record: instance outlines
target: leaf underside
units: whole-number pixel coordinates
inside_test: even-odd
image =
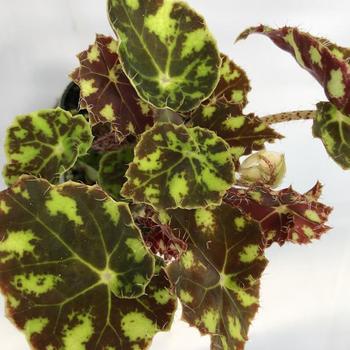
[[[141,139],[135,149],[135,157],[126,174],[128,180],[122,190],[122,195],[136,202],[147,203],[159,208],[194,208],[216,204],[220,204],[225,191],[229,189],[234,181],[234,166],[229,153],[227,144],[213,132],[198,127],[192,128],[187,128],[183,125],[177,126],[170,123],[158,123],[151,129],[143,134]]]
[[[321,139],[330,157],[344,169],[350,169],[350,116],[344,114],[331,104],[326,102],[320,102],[317,106],[317,115],[313,122],[313,135]]]
[[[198,126],[214,131],[230,145],[230,151],[236,161],[242,156],[250,154],[254,150],[263,150],[265,142],[272,142],[283,137],[267,125],[259,118],[252,114],[244,115],[243,110],[247,103],[247,95],[250,90],[250,83],[243,69],[238,66],[225,55],[222,55],[222,64],[220,70],[220,79],[218,85],[209,99],[205,100],[198,108],[191,113],[191,125]]]
[[[125,71],[142,98],[158,108],[168,108],[178,111],[188,111],[198,106],[200,102],[210,95],[218,82],[218,68],[220,64],[220,59],[215,40],[209,32],[202,17],[197,14],[183,2],[170,0],[131,0],[108,0],[108,11],[111,25],[120,39],[119,54]]]
[[[328,98],[339,110],[350,115],[350,67],[347,60],[350,55],[350,49],[340,47],[324,39],[311,36],[310,34],[299,31],[297,28],[289,27],[285,27],[278,29],[273,29],[262,24],[261,26],[249,28],[240,35],[238,39],[244,39],[253,33],[260,33],[265,35],[271,39],[277,46],[293,55],[299,65],[313,75],[323,87]]]
[[[172,295],[165,273],[158,268],[154,277],[154,259],[143,243],[140,232],[133,222],[127,204],[115,202],[96,186],[92,187],[71,182],[52,187],[47,181],[24,175],[15,185],[0,194],[0,217],[2,224],[0,230],[0,286],[7,299],[7,313],[19,328],[23,330],[34,348],[39,350],[104,349],[145,349],[156,332],[167,329],[171,322],[176,303]]]
[[[192,210],[173,210],[169,211],[173,231],[182,236],[188,236],[188,248],[179,261],[171,264],[167,268],[171,281],[175,284],[176,292],[183,305],[183,319],[193,326],[197,327],[202,334],[210,334],[212,342],[211,349],[239,350],[243,348],[248,336],[248,328],[259,306],[259,296],[260,278],[267,264],[262,247],[262,238],[259,225],[244,215],[239,210],[223,203],[220,207]]]
[[[134,156],[134,152],[132,146],[125,145],[118,150],[110,152],[104,154],[100,161],[99,168],[99,176],[98,183],[112,198],[117,199],[121,199],[121,195],[120,193],[122,186],[127,180],[125,174],[128,168],[129,163],[133,160]]]
[[[5,182],[9,185],[13,184],[22,174],[38,175],[54,182],[58,180],[61,175],[73,166],[76,161],[78,156],[86,154],[92,143],[92,138],[91,129],[88,123],[83,116],[79,115],[73,117],[70,112],[58,108],[34,112],[30,114],[17,116],[12,124],[7,131],[5,146],[5,150],[7,159],[7,163],[3,171]]]
[[[321,191],[321,186],[318,182],[311,190],[304,194],[301,194],[295,191],[290,187],[279,191],[273,191],[269,187],[261,185],[255,185],[248,189],[241,189],[233,188],[228,191],[224,201],[238,208],[258,222],[260,223],[263,233],[266,246],[269,246],[275,242],[282,245],[288,242],[303,244],[311,243],[313,239],[318,239],[330,229],[326,224],[329,215],[332,209],[318,201]]]
[[[110,37],[102,35],[97,35],[95,43],[90,46],[88,50],[81,52],[78,56],[80,63],[80,67],[75,70],[71,75],[74,82],[80,86],[80,108],[86,109],[89,114],[90,122],[94,125],[101,123],[110,123],[117,139],[122,140],[129,134],[137,135],[142,133],[149,126],[153,124],[152,111],[151,107],[141,99],[137,95],[136,91],[125,74],[122,69],[117,50],[118,46],[118,42]]]

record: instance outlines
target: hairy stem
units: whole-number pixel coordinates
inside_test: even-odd
[[[313,110],[306,110],[302,111],[297,111],[287,112],[276,114],[266,116],[261,119],[265,122],[265,123],[269,125],[272,124],[280,123],[288,121],[297,120],[311,120],[315,118],[316,116],[317,111]]]

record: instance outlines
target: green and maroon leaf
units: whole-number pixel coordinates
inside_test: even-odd
[[[243,69],[238,66],[225,55],[222,54],[222,63],[220,71],[220,79],[216,88],[210,98],[206,100],[195,110],[191,114],[191,118],[190,123],[194,126],[199,126],[214,131],[229,144],[231,153],[236,161],[242,156],[250,154],[254,150],[263,150],[265,142],[273,142],[278,139],[283,137],[276,132],[259,118],[253,114],[245,115],[243,109],[247,103],[247,94],[251,90],[249,80]]]
[[[330,103],[324,102],[317,103],[317,115],[313,122],[313,135],[321,139],[330,157],[344,169],[350,169],[350,114],[345,114],[338,110],[335,106]]]
[[[278,191],[274,191],[269,187],[261,185],[253,186],[248,189],[243,189],[233,188],[229,190],[224,200],[228,203],[238,208],[258,222],[259,222],[263,231],[266,246],[269,246],[275,242],[282,246],[286,242],[305,244],[310,243],[313,239],[318,239],[330,229],[326,224],[328,217],[331,212],[331,208],[317,201],[321,193],[321,186],[319,182],[311,189],[303,195],[295,191],[291,187]]]
[[[81,52],[78,56],[80,63],[80,67],[73,72],[71,76],[75,83],[80,86],[80,108],[87,109],[89,113],[89,117],[93,126],[99,123],[111,123],[116,136],[121,140],[130,134],[139,135],[149,126],[153,124],[152,111],[151,107],[141,99],[138,96],[136,91],[123,71],[121,65],[117,51],[118,46],[118,42],[112,38],[97,34],[95,43],[90,46],[88,50]]]
[[[234,105],[236,106],[221,103],[217,103],[215,107],[206,111],[207,106],[201,106],[193,115],[191,122],[195,126],[199,126],[214,131],[230,145],[230,152],[236,161],[242,156],[250,154],[255,150],[257,151],[263,149],[266,142],[272,142],[283,137],[268,125],[261,119],[253,114],[244,115],[239,105]]]
[[[72,116],[70,112],[58,108],[56,109],[41,110],[30,114],[17,116],[12,124],[7,131],[5,144],[5,148],[7,163],[3,171],[4,178],[7,184],[11,185],[23,174],[37,175],[45,178],[51,181],[55,181],[64,173],[74,165],[78,157],[87,153],[92,143],[92,138],[91,129],[89,124],[82,115]]]
[[[221,62],[219,81],[217,86],[211,96],[201,104],[202,113],[207,115],[213,113],[215,114],[215,107],[217,104],[232,105],[237,105],[241,107],[241,111],[246,106],[248,101],[247,96],[251,89],[249,80],[244,70],[233,62],[229,57],[224,54],[221,54],[222,64]]]
[[[210,334],[212,341],[212,349],[242,350],[248,336],[248,328],[259,306],[259,298],[260,278],[267,264],[262,246],[262,237],[259,225],[236,209],[226,204],[213,208],[202,208],[195,210],[173,210],[168,212],[172,218],[171,225],[173,230],[182,236],[188,235],[188,248],[179,261],[175,262],[168,266],[168,270],[171,281],[175,284],[176,292],[183,305],[183,319],[193,326],[197,327],[202,334]]]
[[[120,39],[119,54],[125,71],[140,95],[144,100],[159,108],[169,108],[173,110],[185,112],[195,108],[212,93],[218,82],[220,59],[215,40],[207,29],[204,19],[183,2],[170,0],[108,0],[109,19],[114,30]]]
[[[0,234],[0,286],[7,299],[8,316],[23,330],[34,349],[42,350],[53,349],[145,349],[155,333],[169,327],[176,304],[164,271],[157,269],[154,276],[154,259],[144,244],[140,232],[133,222],[128,206],[124,203],[115,202],[96,186],[92,187],[71,182],[52,187],[47,181],[24,175],[15,185],[0,194],[1,207],[0,214],[1,223]]]
[[[120,199],[121,197],[120,193],[122,186],[127,180],[125,174],[128,168],[129,163],[133,161],[134,155],[134,147],[126,145],[117,150],[110,152],[104,154],[100,161],[99,168],[98,184],[114,199]]]
[[[341,111],[350,114],[350,67],[347,59],[350,54],[350,49],[342,48],[330,43],[326,40],[311,36],[310,34],[299,31],[297,28],[289,27],[285,27],[278,29],[273,29],[263,25],[249,28],[240,35],[238,39],[244,39],[253,33],[260,33],[265,35],[271,39],[277,46],[293,55],[300,66],[312,74],[324,88],[328,99]]]
[[[143,134],[141,139],[135,149],[135,157],[126,174],[128,181],[123,185],[122,195],[137,202],[147,203],[161,209],[174,208],[197,208],[213,204],[217,205],[221,203],[224,193],[230,188],[234,181],[234,166],[226,142],[219,137],[213,132],[199,127],[189,128],[183,125],[177,126],[170,123],[158,123],[151,129]]]

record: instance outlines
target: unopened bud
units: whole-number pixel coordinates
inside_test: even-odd
[[[284,176],[286,172],[286,167],[284,155],[276,152],[266,151],[260,151],[252,155],[245,159],[241,165],[239,173],[240,175],[240,182],[248,184],[262,183],[273,187],[277,187],[281,183]]]

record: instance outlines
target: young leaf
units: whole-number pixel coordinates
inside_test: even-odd
[[[263,232],[266,245],[269,246],[275,242],[282,246],[286,241],[294,243],[305,244],[309,243],[315,239],[319,239],[321,235],[327,232],[329,228],[326,224],[328,217],[331,212],[331,208],[317,201],[321,192],[321,186],[318,182],[310,191],[303,195],[295,191],[291,187],[278,191],[273,191],[269,187],[260,185],[253,186],[248,189],[241,189],[233,188],[229,190],[224,200],[228,203],[238,208],[260,223]]]
[[[257,27],[252,27],[240,34],[238,40],[247,38],[251,33],[260,33],[265,35],[271,39],[277,46],[293,55],[300,66],[312,74],[324,88],[328,99],[341,111],[350,115],[350,67],[347,60],[350,54],[350,50],[328,42],[327,40],[314,37],[307,33],[301,32],[297,28],[287,27],[275,29],[262,25]]]
[[[242,349],[248,337],[248,328],[259,306],[259,296],[260,278],[267,264],[262,247],[262,238],[259,225],[236,209],[223,203],[220,207],[192,210],[173,210],[168,212],[172,218],[171,225],[173,230],[179,234],[188,236],[188,249],[178,262],[172,263],[168,268],[170,279],[175,284],[176,292],[183,305],[183,319],[193,326],[197,327],[202,334],[210,334],[212,341],[211,349],[226,349],[235,350]]]
[[[220,64],[220,58],[214,39],[206,27],[204,19],[183,2],[170,0],[143,0],[108,0],[108,7],[109,16],[112,27],[120,39],[119,52],[124,70],[143,99],[159,108],[168,108],[178,111],[188,111],[198,106],[201,101],[210,96],[218,81],[218,68]]]
[[[265,142],[272,142],[283,137],[267,125],[259,118],[253,114],[245,115],[243,109],[247,103],[247,95],[250,90],[250,84],[245,72],[225,55],[222,55],[222,65],[220,71],[220,79],[218,85],[209,99],[205,100],[196,110],[191,113],[191,124],[195,126],[199,126],[216,132],[221,137],[231,146],[230,150],[236,161],[238,161],[239,157],[250,154],[254,150],[263,150]]]
[[[158,208],[194,208],[206,206],[213,204],[220,204],[224,194],[231,186],[234,181],[234,166],[229,153],[227,144],[213,132],[199,127],[187,128],[183,125],[177,126],[170,123],[158,123],[151,129],[143,134],[135,150],[135,157],[126,174],[128,181],[124,184],[121,194],[127,198],[131,198],[136,202],[148,203]]]
[[[153,217],[154,213],[153,210],[147,210],[143,215],[139,215],[135,218],[135,222],[140,229],[143,235],[144,240],[146,244],[151,250],[154,254],[162,257],[167,262],[179,259],[182,253],[187,250],[186,237],[176,237],[169,225],[157,223]]]
[[[93,126],[99,123],[111,123],[116,136],[121,140],[130,134],[141,134],[148,126],[153,125],[152,110],[149,105],[139,98],[135,90],[127,77],[122,70],[117,50],[118,44],[113,38],[97,34],[95,43],[90,46],[88,50],[81,52],[78,56],[80,63],[80,68],[76,69],[71,75],[74,82],[80,86],[80,107],[88,110],[90,120]]]
[[[164,272],[158,270],[154,278],[154,259],[143,243],[140,232],[133,222],[129,209],[125,203],[115,202],[96,186],[91,187],[71,182],[52,187],[47,181],[24,175],[14,186],[0,194],[1,207],[0,214],[0,286],[7,299],[8,315],[26,334],[35,349],[41,350],[54,349],[145,349],[156,332],[169,327],[175,307],[175,301]]]
[[[313,135],[321,139],[328,153],[334,161],[338,163],[343,169],[350,169],[350,115],[344,114],[333,105],[326,102],[322,102],[317,104],[317,115],[313,123]]]
[[[60,176],[74,165],[79,155],[85,155],[92,143],[92,138],[91,129],[88,123],[83,116],[79,115],[73,117],[70,112],[58,108],[34,112],[30,114],[17,116],[15,120],[7,131],[5,147],[7,163],[3,171],[4,178],[8,186],[12,184],[23,174],[37,175],[52,181],[57,180]]]
[[[133,147],[127,145],[122,147],[118,150],[110,152],[104,154],[100,161],[98,183],[112,198],[117,199],[121,199],[120,191],[122,186],[126,181],[125,174],[128,168],[129,163],[132,162],[134,156]]]

